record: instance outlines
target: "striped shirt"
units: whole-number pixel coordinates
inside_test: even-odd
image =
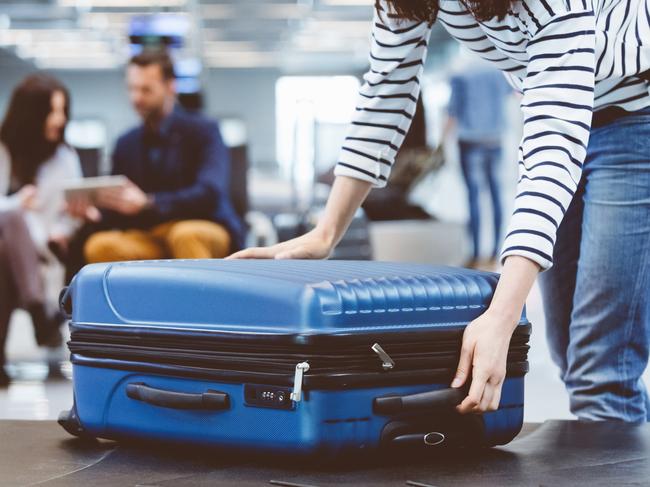
[[[650,106],[650,85],[636,75],[650,69],[650,0],[522,0],[514,2],[505,19],[478,22],[458,0],[442,0],[438,20],[453,37],[501,70],[513,87],[522,93],[521,107],[524,119],[523,135],[519,149],[519,179],[514,211],[504,243],[502,260],[511,255],[524,256],[536,262],[545,270],[551,266],[557,230],[575,192],[580,179],[590,134],[592,112],[608,106],[619,106],[631,112]],[[408,129],[414,112],[430,29],[426,22],[398,21],[382,0],[380,12],[375,11],[370,54],[370,66],[360,90],[358,106],[336,168],[336,174],[369,181],[378,188],[385,185],[395,156]]]

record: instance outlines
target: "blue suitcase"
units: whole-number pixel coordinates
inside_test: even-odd
[[[272,452],[332,454],[395,445],[494,445],[508,443],[522,427],[524,387],[530,326],[524,315],[511,340],[506,377],[499,410],[481,415],[459,415],[454,408],[467,392],[448,388],[457,364],[463,328],[487,308],[498,280],[497,274],[445,267],[377,262],[329,261],[158,261],[86,265],[62,296],[62,307],[71,312],[71,359],[73,366],[74,406],[61,414],[60,423],[70,433],[85,437],[161,440]]]

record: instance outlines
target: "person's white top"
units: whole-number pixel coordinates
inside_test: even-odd
[[[68,181],[82,177],[81,167],[76,151],[65,144],[61,144],[53,156],[40,167],[35,179],[38,195],[36,208],[25,212],[27,224],[33,240],[39,249],[45,250],[49,236],[56,235],[70,236],[79,224],[64,211],[63,184]],[[17,209],[21,206],[16,194],[9,196],[11,166],[9,153],[5,146],[0,143],[0,211]]]
[[[513,2],[509,14],[502,20],[477,21],[458,0],[442,0],[438,20],[452,36],[503,71],[510,83],[523,94],[521,103],[524,119],[524,131],[519,150],[519,180],[514,213],[506,235],[502,256],[521,255],[536,261],[545,269],[551,266],[556,233],[580,180],[591,128],[592,111],[612,106],[634,111],[650,106],[649,82],[636,76],[650,69],[650,0],[521,0]],[[374,14],[369,69],[365,76],[354,118],[334,174],[368,181],[379,187],[385,185],[396,154],[410,125],[419,91],[419,82],[431,27],[424,22],[400,21],[389,10],[385,0],[380,0],[380,11]]]

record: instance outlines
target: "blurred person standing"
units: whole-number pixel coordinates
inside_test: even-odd
[[[130,181],[121,189],[99,191],[96,206],[85,204],[75,205],[74,213],[87,219],[91,223],[80,234],[68,267],[68,277],[72,276],[83,263],[171,258],[220,258],[243,246],[243,225],[233,209],[229,193],[230,171],[229,152],[222,140],[217,123],[195,114],[190,114],[176,106],[176,84],[172,61],[165,51],[145,51],[129,60],[126,79],[130,100],[143,123],[119,138],[114,151],[112,175],[125,175]]]
[[[31,315],[38,345],[57,346],[61,343],[60,327],[64,318],[56,311],[49,311],[47,304],[44,279],[40,267],[47,253],[48,246],[65,247],[77,223],[66,214],[61,185],[63,181],[81,177],[81,169],[77,153],[63,141],[70,110],[70,99],[68,91],[58,80],[43,74],[36,74],[28,77],[17,86],[12,95],[0,132],[0,385],[5,385],[10,381],[3,368],[5,360],[5,344],[10,317],[15,308],[23,308]]]
[[[443,139],[454,129],[458,142],[460,163],[467,190],[469,214],[468,228],[472,246],[471,256],[463,266],[473,268],[480,267],[481,208],[479,204],[483,190],[488,189],[492,206],[493,226],[493,243],[488,260],[485,264],[489,267],[495,267],[501,243],[502,209],[498,171],[502,156],[502,140],[505,129],[505,107],[507,96],[512,90],[501,73],[496,69],[479,62],[478,66],[468,66],[450,78],[451,95],[447,111],[448,116],[444,131]]]

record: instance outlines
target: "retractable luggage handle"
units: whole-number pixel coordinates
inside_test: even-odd
[[[129,398],[147,403],[151,405],[167,408],[189,410],[209,410],[216,411],[229,409],[230,403],[228,394],[219,391],[209,390],[203,393],[189,393],[164,390],[151,387],[144,383],[129,383],[126,388],[126,394]]]
[[[386,396],[375,398],[373,402],[373,410],[376,414],[385,415],[391,415],[409,412],[417,412],[437,410],[449,410],[460,404],[466,396],[468,392],[468,386],[460,388],[450,388],[402,396]]]

